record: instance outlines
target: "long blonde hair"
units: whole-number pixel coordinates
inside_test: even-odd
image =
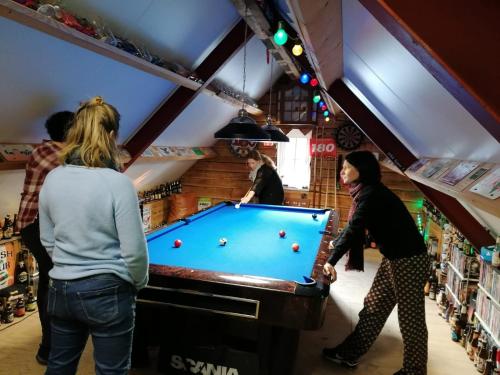
[[[251,150],[248,154],[247,159],[252,159],[263,163],[267,165],[275,170],[277,168],[273,160],[268,156],[259,152],[260,151],[255,150]]]
[[[76,112],[73,125],[68,132],[66,139],[66,145],[62,150],[60,154],[60,159],[61,163],[65,163],[76,156],[81,160],[81,164],[87,167],[96,167],[101,168],[112,167],[118,170],[121,169],[121,163],[119,157],[119,151],[115,141],[119,128],[119,124],[120,116],[116,108],[109,104],[104,102],[103,97],[97,96],[82,104]]]

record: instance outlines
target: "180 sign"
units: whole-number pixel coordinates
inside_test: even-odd
[[[314,157],[314,156],[325,157],[332,157],[336,156],[336,145],[333,139],[311,139],[310,146],[310,155]]]

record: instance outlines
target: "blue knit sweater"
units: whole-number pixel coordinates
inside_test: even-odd
[[[136,191],[128,177],[114,170],[106,168],[90,168],[72,165],[64,165],[56,168],[47,175],[40,193],[39,206],[40,230],[41,240],[55,264],[49,274],[52,279],[71,280],[103,273],[112,273],[131,283],[138,289],[144,287],[148,280],[148,254],[139,209]]]

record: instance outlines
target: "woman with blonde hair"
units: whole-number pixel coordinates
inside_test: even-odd
[[[93,341],[96,374],[127,374],[130,367],[130,359],[137,291],[146,285],[148,278],[148,257],[136,192],[130,180],[120,172],[119,154],[116,142],[120,116],[114,107],[104,102],[101,97],[96,97],[81,105],[75,115],[74,124],[67,135],[66,144],[60,155],[62,165],[51,171],[47,176],[41,191],[39,207],[41,240],[52,260],[54,265],[49,274],[50,278],[48,302],[48,313],[51,317],[52,344],[46,375],[74,375],[89,334]]]
[[[250,174],[250,178],[253,182],[252,186],[244,197],[241,199],[241,203],[249,203],[255,196],[260,204],[282,205],[284,200],[284,192],[281,180],[276,170],[276,167],[272,159],[256,150],[251,150],[247,158],[247,164],[251,170]]]

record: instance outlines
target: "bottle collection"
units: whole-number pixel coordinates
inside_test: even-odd
[[[24,316],[26,312],[30,312],[35,311],[37,307],[34,289],[35,285],[35,281],[32,275],[36,275],[36,266],[33,257],[26,249],[22,249],[17,255],[14,276],[14,284],[11,286],[0,291],[0,324],[8,324],[13,322],[15,318]],[[28,264],[32,269],[28,270]]]
[[[178,179],[177,181],[175,181],[159,185],[152,189],[144,191],[139,193],[139,197],[142,203],[146,203],[151,201],[165,198],[174,194],[182,193],[182,187],[181,183]]]
[[[441,229],[441,249],[436,250],[436,244],[429,238],[429,254],[433,260],[432,270],[425,291],[429,298],[436,301],[439,313],[451,326],[451,340],[460,343],[464,348],[467,355],[473,362],[477,372],[486,375],[500,375],[500,302],[500,268],[489,260],[479,256],[479,254],[461,233],[438,211],[428,202],[423,204],[428,223],[432,219]],[[500,235],[492,253],[498,257],[500,250]]]

